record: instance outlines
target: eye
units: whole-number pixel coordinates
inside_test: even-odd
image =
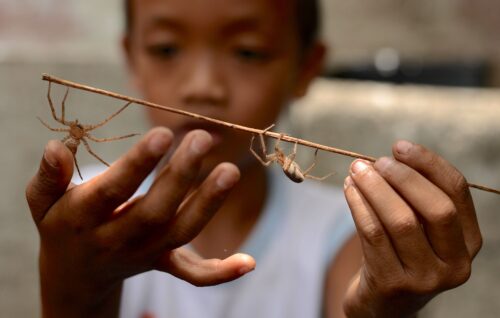
[[[248,61],[264,61],[268,59],[269,55],[264,50],[245,48],[237,48],[235,52],[237,56],[238,57],[243,60]]]
[[[179,48],[175,45],[171,44],[152,44],[154,45],[149,45],[147,48],[147,52],[151,55],[156,57],[165,58],[169,58],[173,57],[179,52]]]

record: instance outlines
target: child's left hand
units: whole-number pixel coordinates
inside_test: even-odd
[[[400,140],[393,148],[394,158],[380,158],[374,165],[358,160],[353,163],[350,174],[345,183],[345,192],[362,245],[364,260],[362,267],[351,283],[344,302],[344,309],[347,317],[403,317],[413,315],[432,298],[441,292],[458,286],[467,281],[470,275],[472,261],[482,245],[482,239],[473,203],[465,178],[447,161],[421,146]]]

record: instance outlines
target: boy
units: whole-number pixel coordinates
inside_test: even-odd
[[[307,183],[295,187],[282,176],[267,175],[265,169],[248,151],[249,136],[164,112],[147,111],[155,128],[106,171],[87,182],[77,186],[70,183],[73,166],[71,154],[61,143],[52,141],[47,146],[38,173],[27,187],[27,198],[41,237],[40,268],[43,314],[48,317],[117,317],[121,301],[122,317],[315,317],[397,317],[412,316],[436,294],[464,283],[469,278],[471,262],[481,247],[481,237],[471,197],[463,176],[442,158],[420,146],[404,141],[395,144],[392,158],[380,158],[374,165],[356,159],[346,179],[344,192],[359,236],[353,238],[339,191]],[[305,94],[308,85],[320,68],[324,50],[316,38],[316,2],[309,0],[192,0],[133,0],[127,2],[129,24],[124,44],[133,83],[146,99],[251,127],[268,127],[291,100]],[[171,274],[196,286],[214,285],[236,279],[255,268],[255,260],[244,254],[226,255],[239,250],[249,250],[260,264],[255,272],[234,282],[207,289],[191,286],[166,274],[150,272],[135,277],[123,284],[125,278],[154,269]],[[130,199],[141,183],[156,167],[154,181],[146,181],[142,194]],[[217,215],[207,223],[217,209]]]

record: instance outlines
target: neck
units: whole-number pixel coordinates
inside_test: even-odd
[[[255,225],[261,213],[266,199],[267,185],[265,168],[258,163],[247,167],[242,173],[241,180],[231,193],[221,208],[209,223],[195,239],[191,243],[195,250],[204,257],[210,257],[225,258],[237,251],[248,237]]]

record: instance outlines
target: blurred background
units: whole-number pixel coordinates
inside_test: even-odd
[[[323,0],[324,37],[331,49],[323,77],[314,84],[309,95],[292,107],[289,118],[282,125],[285,132],[314,141],[374,156],[389,155],[391,145],[397,138],[407,138],[426,145],[441,153],[463,171],[470,181],[500,189],[500,40],[498,36],[500,1],[488,0],[393,0],[363,1]],[[38,317],[39,304],[37,266],[38,237],[24,199],[24,187],[35,171],[47,139],[61,138],[41,126],[35,116],[51,121],[46,96],[47,83],[41,81],[41,74],[46,73],[110,90],[135,95],[128,86],[119,43],[122,24],[122,0],[22,0],[0,0],[0,150],[0,194],[0,317]],[[425,309],[421,317],[496,317],[500,311],[500,244],[499,219],[500,196],[473,191],[484,238],[484,246],[474,265],[472,278],[464,286],[440,296]],[[67,103],[68,118],[78,118],[82,122],[95,122],[117,109],[123,102],[72,90]],[[139,107],[131,108],[96,133],[100,138],[133,132],[145,132],[147,127]],[[330,182],[341,183],[351,159],[322,153],[317,174],[335,169],[338,173]],[[92,146],[106,160],[113,161],[132,144],[133,139]],[[54,86],[53,99],[58,106],[65,90]],[[85,151],[79,151],[81,165],[95,162]],[[310,151],[301,147],[299,162],[308,162]]]

